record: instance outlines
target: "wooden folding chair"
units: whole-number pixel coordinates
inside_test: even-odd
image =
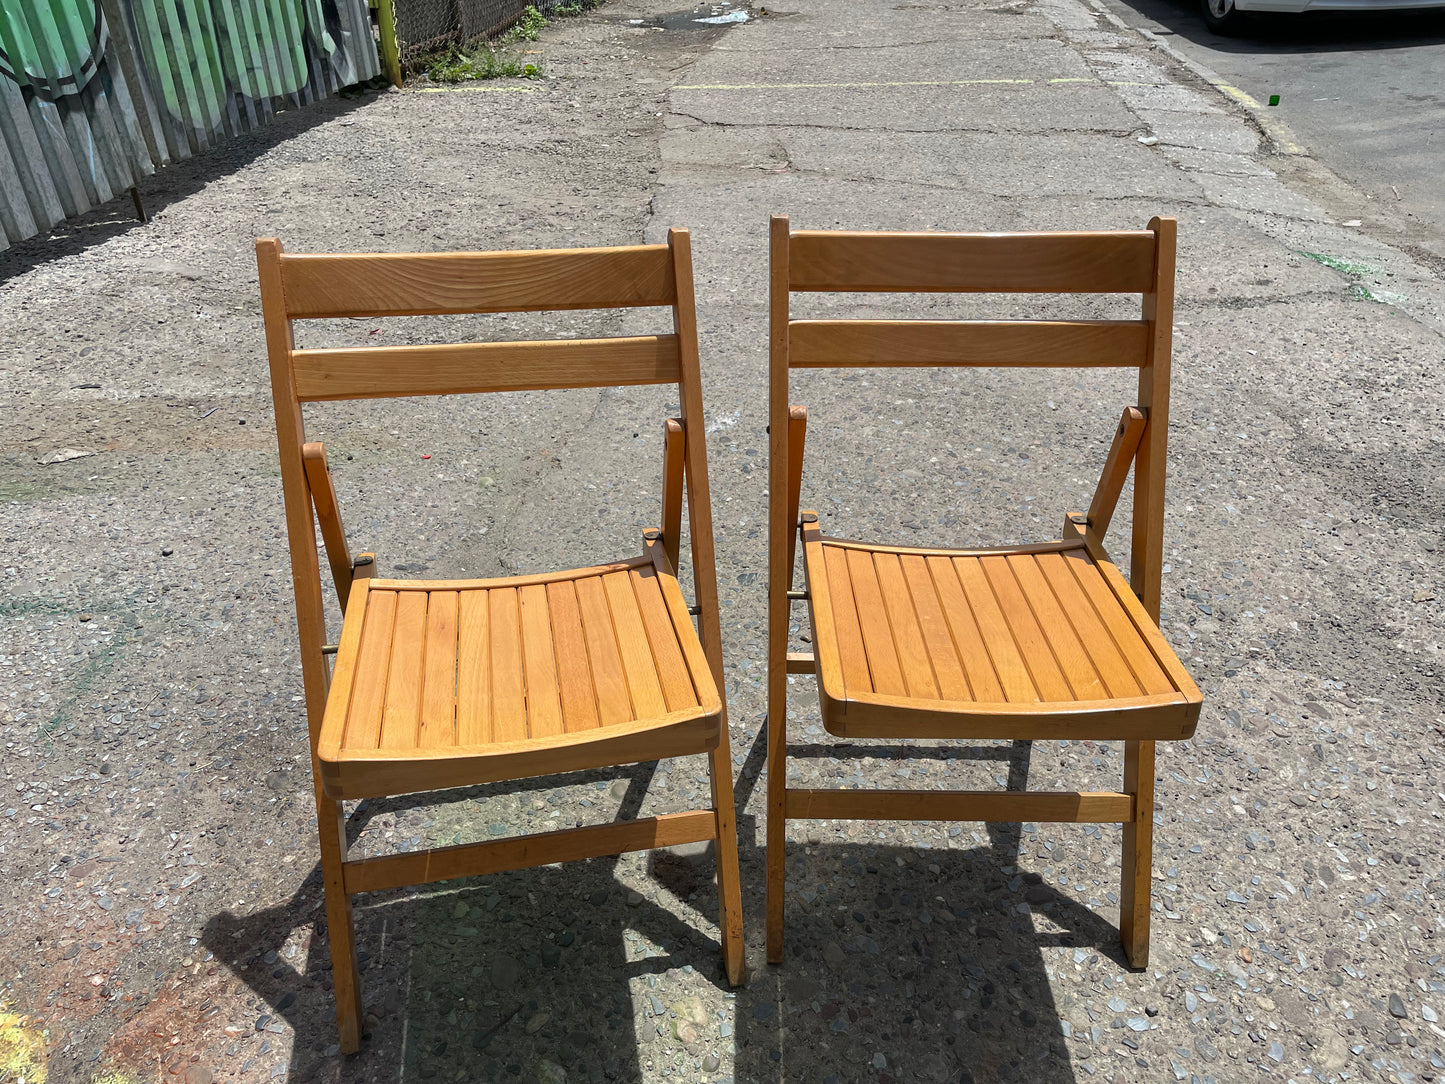
[[[1155,741],[1192,736],[1202,696],[1158,629],[1176,222],[1156,217],[1147,231],[1037,234],[901,234],[790,230],[787,217],[773,217],[771,236],[770,553],[768,730],[767,945],[770,962],[782,960],[787,819],[860,819],[1103,822],[1124,824],[1120,929],[1125,954],[1135,968],[1147,965]],[[999,549],[955,550],[889,546],[824,537],[815,512],[799,511],[806,410],[789,402],[790,370],[863,366],[1126,366],[1139,368],[1138,406],[1125,409],[1088,514],[1067,516],[1061,541]],[[815,673],[824,727],[848,738],[964,738],[1125,740],[1123,790],[1111,793],[821,790],[786,787],[786,692],[789,673]],[[1142,293],[1142,319],[1126,321],[791,320],[788,308],[792,291]],[[1104,536],[1132,463],[1135,478],[1130,583],[1126,584],[1103,547]],[[809,603],[814,654],[788,653],[790,602]],[[792,591],[795,546],[801,537],[807,590]]]
[[[356,893],[684,843],[715,840],[723,959],[729,982],[740,982],[743,964],[739,881],[689,235],[674,229],[665,245],[583,250],[425,255],[285,255],[276,239],[258,241],[257,248],[299,628],[341,1048],[358,1049],[362,1016],[350,899]],[[644,555],[590,568],[498,579],[448,581],[380,579],[373,555],[349,556],[323,446],[306,440],[300,404],[324,400],[673,383],[679,386],[682,418],[665,422],[661,529],[644,532]],[[712,808],[413,853],[347,861],[342,800],[435,790],[704,753],[710,757]],[[317,318],[512,312],[670,305],[673,333],[653,336],[348,349],[295,349],[290,321]],[[338,645],[327,644],[314,511],[344,614]],[[689,608],[676,577],[685,489],[697,606]]]

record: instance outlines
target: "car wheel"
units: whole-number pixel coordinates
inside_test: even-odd
[[[1244,14],[1236,8],[1234,0],[1201,0],[1202,15],[1206,25],[1212,32],[1224,36],[1232,36],[1239,33],[1245,18]]]

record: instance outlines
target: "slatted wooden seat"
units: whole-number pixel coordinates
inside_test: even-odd
[[[1197,689],[1113,564],[1094,560],[1082,540],[998,550],[965,551],[904,549],[829,539],[819,534],[815,514],[804,512],[802,530],[823,721],[828,732],[847,737],[1006,737],[1036,739],[1184,738],[1192,732],[1200,703]]]
[[[719,622],[689,237],[674,229],[665,245],[537,252],[412,255],[286,255],[274,239],[257,246],[299,628],[341,1049],[359,1049],[362,1013],[350,898],[356,893],[677,844],[716,840],[722,958],[730,983],[743,978],[742,929],[728,731],[722,690]],[[661,528],[644,531],[642,556],[586,568],[501,579],[442,581],[380,579],[374,554],[350,555],[323,445],[306,441],[301,404],[324,400],[646,384],[677,384],[683,417],[664,422]],[[559,831],[348,861],[341,800],[427,791],[689,755],[709,757],[712,807]],[[290,324],[299,319],[648,307],[671,308],[671,334],[410,347],[295,349]],[[339,643],[327,644],[316,530],[318,522],[343,613]],[[676,578],[686,497],[696,602],[690,607]]]
[[[656,542],[651,557],[544,576],[467,581],[356,580],[352,590],[318,749],[325,790],[338,797],[357,798],[397,793],[415,781],[414,763],[426,761],[426,790],[680,755],[715,746],[719,738],[720,698],[674,575]]]
[[[1175,222],[1155,218],[1147,231],[1062,234],[896,234],[790,230],[787,218],[774,217],[772,232],[772,307],[768,753],[768,959],[782,960],[786,824],[789,818],[1114,822],[1125,825],[1120,930],[1126,956],[1135,967],[1147,963],[1155,741],[1191,737],[1200,712],[1202,696],[1158,629],[1161,573]],[[1028,546],[967,550],[900,547],[823,536],[815,512],[799,511],[807,411],[789,402],[789,372],[795,368],[916,366],[1130,366],[1139,369],[1139,404],[1123,410],[1090,510],[1066,517],[1062,539]],[[833,734],[853,738],[964,738],[1124,740],[1123,788],[1115,793],[792,789],[787,786],[786,682],[788,674],[816,674],[823,725]],[[1142,319],[1105,321],[792,320],[788,308],[792,291],[1136,293],[1143,297]],[[1126,582],[1104,549],[1104,538],[1131,467],[1135,470],[1131,582]],[[789,606],[808,603],[814,651],[788,652]],[[801,539],[806,590],[792,591],[796,546]]]

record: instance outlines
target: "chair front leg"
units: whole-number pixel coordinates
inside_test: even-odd
[[[354,1053],[359,1049],[362,1033],[362,1009],[359,972],[351,903],[345,888],[343,864],[346,852],[344,806],[324,794],[318,776],[315,789],[321,862],[340,1046],[342,1053]]]
[[[1124,825],[1119,921],[1122,946],[1131,968],[1142,969],[1148,965],[1150,928],[1152,837],[1154,807],[1155,745],[1154,741],[1127,741],[1125,747],[1124,791],[1134,794],[1134,818]]]

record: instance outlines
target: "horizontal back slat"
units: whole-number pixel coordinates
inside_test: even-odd
[[[524,252],[354,255],[286,255],[280,258],[287,314],[291,319],[513,312],[672,305],[676,299],[670,248],[666,245],[628,247]]]
[[[794,368],[944,366],[1139,367],[1147,360],[1148,325],[1142,321],[1008,321],[822,320],[792,322],[789,327],[789,367]]]
[[[300,401],[310,401],[672,383],[680,381],[680,349],[675,334],[637,337],[344,349],[296,350],[292,355],[296,394]]]
[[[1145,293],[1152,290],[1156,237],[1149,231],[1006,234],[882,233],[836,231],[801,231],[791,234],[789,255],[790,287],[793,291]]]

